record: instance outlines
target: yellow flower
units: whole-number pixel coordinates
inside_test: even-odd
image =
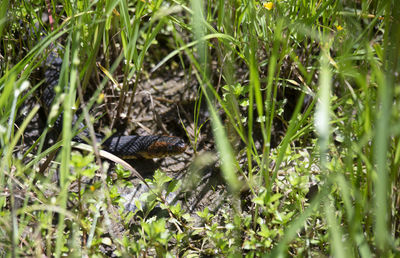
[[[274,6],[275,5],[271,2],[267,2],[263,4],[263,7],[268,10],[272,10]]]
[[[100,93],[98,97],[96,102],[98,103],[96,104],[101,104],[103,101],[105,96],[104,93]]]
[[[343,30],[343,27],[341,25],[337,25],[339,26],[336,26],[337,31],[339,31]]]

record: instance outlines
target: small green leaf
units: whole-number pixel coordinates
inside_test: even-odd
[[[172,180],[169,184],[167,190],[168,193],[174,192],[178,190],[182,184],[182,181],[180,180]]]

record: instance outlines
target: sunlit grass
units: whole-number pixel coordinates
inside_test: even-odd
[[[188,1],[116,1],[83,1],[50,6],[55,23],[53,29],[40,21],[41,12],[47,12],[47,1],[15,3],[1,2],[0,21],[0,190],[0,253],[23,256],[102,255],[100,247],[109,246],[115,255],[211,255],[226,256],[240,253],[249,257],[268,255],[275,257],[293,256],[384,257],[396,256],[400,251],[399,180],[400,156],[399,93],[399,68],[400,12],[393,1]],[[137,212],[127,212],[121,206],[117,184],[130,184],[125,171],[117,167],[118,182],[113,181],[98,156],[90,158],[72,153],[71,140],[79,129],[71,122],[76,109],[84,107],[78,121],[85,121],[90,130],[94,130],[88,111],[111,85],[119,89],[115,124],[123,113],[130,117],[135,109],[134,97],[143,78],[162,70],[176,57],[187,81],[196,84],[196,99],[193,117],[193,134],[186,130],[194,155],[188,162],[189,173],[195,173],[216,160],[217,172],[223,174],[226,197],[223,206],[214,214],[208,207],[199,211],[186,211],[181,204],[168,204],[162,191],[177,192],[183,184],[196,186],[196,182],[181,182],[158,171],[147,182],[154,190],[146,194],[147,206],[135,202]],[[43,78],[32,78],[45,61],[49,48],[59,45],[63,58],[55,111],[63,111],[63,133],[51,147],[45,149],[45,138],[51,127],[45,129],[33,146],[22,149],[25,130],[39,109],[36,104],[21,120],[21,112],[29,99],[36,99]],[[70,191],[70,186],[82,178],[71,173],[72,166],[88,173],[96,161],[100,179],[88,187],[79,187],[79,194]],[[198,144],[201,137],[207,137],[215,143],[214,155],[204,154]],[[77,92],[86,90],[93,79],[98,87],[86,104]],[[159,35],[167,36],[174,44],[175,50],[161,45],[156,41]],[[158,204],[168,215],[163,218],[149,216]],[[152,49],[165,47],[170,52],[164,56],[151,56]],[[208,106],[208,120],[201,122],[201,107],[203,100]],[[113,231],[117,223],[126,230],[120,235]],[[209,122],[212,135],[202,135]],[[48,158],[47,167],[38,161]],[[47,177],[42,174],[42,169],[48,169]]]

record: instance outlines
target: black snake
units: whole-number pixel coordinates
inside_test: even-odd
[[[153,158],[158,158],[180,154],[186,150],[186,143],[180,138],[171,136],[155,135],[140,136],[136,135],[124,136],[111,136],[103,142],[103,136],[96,134],[97,141],[102,142],[101,148],[123,159],[142,158],[150,159]],[[47,112],[52,103],[55,98],[55,87],[58,85],[62,63],[63,62],[55,50],[52,50],[47,57],[44,69],[45,82],[41,89],[40,99],[42,106]],[[60,115],[54,123],[54,129],[61,133],[62,123],[62,115]],[[82,136],[88,137],[89,133],[84,127],[84,125],[78,125],[83,131],[79,134]],[[82,138],[79,135],[73,138],[73,141],[84,142]],[[75,114],[73,118],[73,123],[77,122],[78,118]]]

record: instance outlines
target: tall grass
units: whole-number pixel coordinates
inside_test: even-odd
[[[55,21],[53,30],[40,20],[41,14],[47,11],[47,1],[1,2],[0,21],[1,48],[0,65],[0,190],[0,252],[9,256],[40,255],[52,256],[71,255],[103,255],[107,246],[116,255],[202,255],[283,256],[394,257],[400,253],[399,178],[399,73],[400,13],[395,1],[239,1],[135,1],[110,1],[51,2],[50,10]],[[102,91],[113,86],[120,87],[116,115],[110,125],[117,123],[123,113],[132,116],[135,106],[134,97],[145,74],[161,71],[177,56],[189,82],[196,81],[198,94],[193,114],[194,134],[186,130],[194,153],[200,152],[198,141],[208,123],[200,124],[202,100],[206,101],[213,136],[202,136],[213,138],[218,159],[217,165],[225,179],[226,199],[216,214],[206,208],[190,213],[179,204],[168,204],[162,196],[162,188],[169,182],[168,192],[176,191],[183,183],[157,171],[149,182],[156,194],[147,210],[137,202],[138,212],[127,212],[118,205],[120,196],[110,176],[98,159],[96,168],[93,156],[82,156],[72,152],[71,140],[79,129],[72,121],[75,110],[83,105],[86,113],[78,119],[93,129],[86,112],[100,99]],[[55,104],[49,116],[49,123],[63,111],[63,129],[60,137],[52,147],[46,149],[45,138],[51,127],[45,128],[33,146],[24,146],[24,132],[40,108],[36,105],[21,118],[25,105],[39,94],[42,78],[34,80],[37,68],[43,66],[49,48],[60,46],[63,61]],[[177,47],[164,56],[151,56],[153,48],[164,48],[156,40],[161,35],[167,36]],[[102,177],[88,188],[82,187],[77,194],[69,190],[71,185],[85,177],[93,178],[97,168]],[[97,89],[87,103],[75,93],[81,89],[84,95],[91,80],[97,81]],[[208,156],[194,155],[190,161],[193,174]],[[168,213],[167,217],[148,217],[157,203]],[[126,230],[116,232],[115,225],[119,225]],[[125,173],[116,168],[119,177]]]

